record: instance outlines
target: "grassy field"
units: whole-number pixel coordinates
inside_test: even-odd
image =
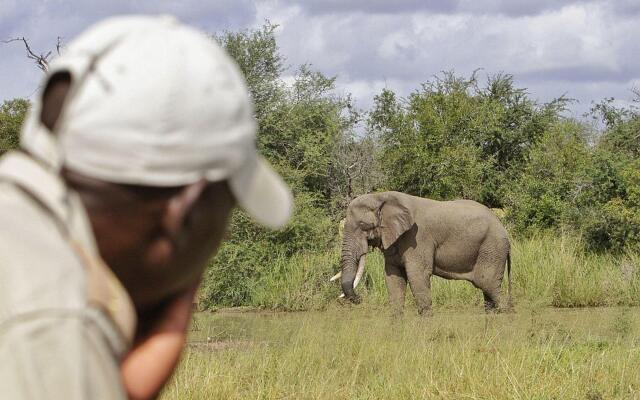
[[[574,309],[558,309],[518,306],[513,314],[484,315],[479,305],[455,310],[436,308],[433,318],[419,319],[410,307],[404,320],[391,320],[385,308],[370,306],[332,306],[322,312],[290,313],[202,313],[196,316],[200,330],[192,332],[190,343],[176,374],[162,395],[162,399],[485,399],[640,399],[640,313],[637,308],[613,307]]]
[[[358,289],[364,300],[360,306],[341,304],[335,300],[340,292],[339,285],[327,281],[338,269],[339,249],[334,249],[322,254],[301,254],[288,259],[276,260],[251,286],[250,312],[201,313],[196,316],[199,330],[192,332],[187,350],[176,374],[162,395],[162,399],[540,399],[640,399],[640,253],[631,251],[614,256],[588,253],[576,237],[546,233],[512,242],[515,313],[492,315],[483,314],[481,293],[468,282],[432,278],[434,317],[423,319],[416,317],[411,294],[407,294],[407,312],[402,320],[394,320],[389,316],[382,258],[378,251],[368,255],[364,283]]]

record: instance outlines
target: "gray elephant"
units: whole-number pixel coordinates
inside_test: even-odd
[[[386,279],[391,306],[395,314],[402,314],[407,281],[415,298],[419,314],[431,314],[431,276],[436,275],[448,279],[460,279],[469,281],[483,292],[486,311],[493,311],[500,303],[502,281],[506,264],[508,268],[509,306],[511,302],[511,273],[510,244],[507,232],[497,217],[486,207],[471,200],[438,201],[417,197],[398,192],[384,192],[363,195],[353,200],[348,206],[344,232],[341,259],[341,280],[343,292],[348,299],[355,303],[360,301],[354,290],[354,281],[357,275],[361,277],[364,263],[360,262],[370,247],[379,247],[384,254]]]

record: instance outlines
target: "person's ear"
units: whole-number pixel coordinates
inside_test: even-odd
[[[178,236],[183,228],[187,225],[189,215],[191,211],[207,186],[208,182],[204,180],[200,180],[183,188],[168,201],[162,220],[162,225],[168,236],[175,240]]]
[[[146,252],[146,262],[151,265],[163,265],[170,261],[176,254],[181,246],[188,240],[188,236],[184,234],[186,230],[185,228],[188,224],[189,215],[208,184],[208,182],[202,180],[184,187],[171,197],[167,202],[162,214],[160,224],[161,234],[152,241]]]

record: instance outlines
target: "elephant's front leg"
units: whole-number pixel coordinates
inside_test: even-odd
[[[385,262],[385,268],[386,282],[393,316],[398,317],[402,315],[403,311],[406,289],[407,283],[407,279],[404,268],[395,263],[391,262],[387,259]]]
[[[419,315],[428,316],[432,314],[431,284],[432,267],[423,264],[418,262],[407,262],[405,266],[408,281],[415,300]]]

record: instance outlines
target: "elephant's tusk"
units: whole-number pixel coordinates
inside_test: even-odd
[[[340,271],[336,274],[331,278],[330,277],[330,282],[332,282],[338,279],[342,276],[342,271]]]
[[[363,254],[360,259],[354,282],[354,289],[357,287],[364,273],[364,271],[366,256],[367,255]]]

